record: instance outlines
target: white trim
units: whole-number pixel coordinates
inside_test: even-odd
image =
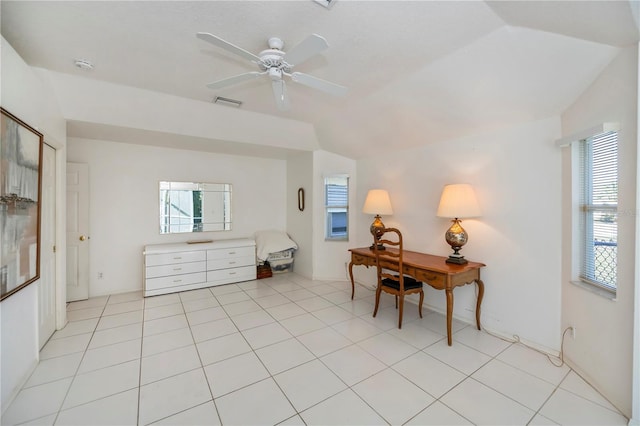
[[[575,142],[597,135],[613,131],[619,131],[620,127],[618,123],[603,123],[588,129],[579,132],[572,135],[561,138],[555,141],[555,145],[560,148],[568,146]]]

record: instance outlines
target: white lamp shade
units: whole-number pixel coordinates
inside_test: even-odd
[[[388,192],[386,190],[378,189],[373,189],[368,192],[363,209],[363,213],[367,214],[382,215],[389,215],[393,214],[393,212]]]
[[[472,186],[468,184],[452,184],[444,186],[437,212],[437,217],[454,218],[464,218],[477,217],[481,215],[480,209]]]

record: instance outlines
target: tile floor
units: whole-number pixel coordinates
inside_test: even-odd
[[[414,305],[407,305],[402,331],[397,329],[393,298],[387,294],[377,318],[372,318],[374,293],[360,286],[352,302],[348,283],[311,281],[289,272],[266,279],[143,299],[140,292],[94,298],[68,305],[68,326],[54,334],[41,352],[41,362],[2,417],[2,424],[81,425],[142,425],[153,424],[178,425],[304,425],[430,425],[497,424],[520,425],[580,424],[625,425],[628,420],[568,367],[555,367],[542,355],[523,346],[503,341],[455,320],[453,347],[446,346],[445,317],[427,310],[421,320]]]

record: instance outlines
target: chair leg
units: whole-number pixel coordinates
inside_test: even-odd
[[[398,297],[396,294],[395,299],[395,306],[397,310],[398,308]]]
[[[424,298],[424,291],[422,290],[420,291],[419,308],[419,312],[420,318],[423,318],[422,311],[423,304]]]
[[[373,317],[376,317],[379,306],[380,297],[381,293],[381,287],[379,284],[376,290],[376,299],[375,306],[373,314]]]
[[[401,295],[400,297],[399,295],[399,319],[398,328],[401,329],[402,325],[403,314],[404,296],[405,295]],[[398,298],[398,296],[395,297]]]

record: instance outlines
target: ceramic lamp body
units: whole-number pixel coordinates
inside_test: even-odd
[[[453,223],[450,228],[446,231],[445,236],[446,241],[454,250],[456,254],[457,254],[461,247],[467,243],[468,239],[468,235],[464,229],[460,224],[460,220],[458,219],[451,220]]]

